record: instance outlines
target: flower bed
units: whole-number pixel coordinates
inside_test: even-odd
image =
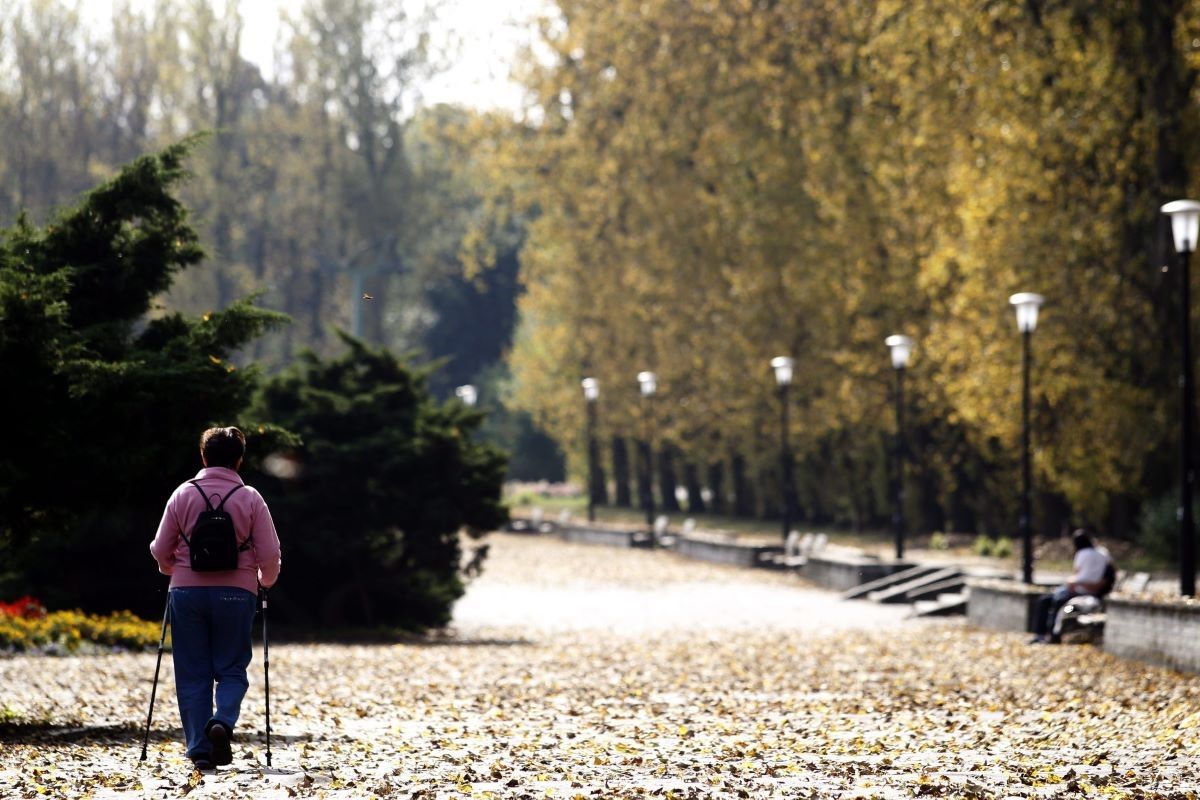
[[[0,603],[0,653],[39,651],[49,653],[73,653],[91,648],[146,649],[157,645],[160,629],[157,624],[140,619],[127,610],[104,616],[87,614],[77,610],[49,612],[34,598],[24,597],[12,603]]]

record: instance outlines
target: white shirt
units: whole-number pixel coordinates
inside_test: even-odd
[[[1093,547],[1089,547],[1079,550],[1074,557],[1074,566],[1075,580],[1084,583],[1094,583],[1102,580],[1109,561],[1108,557],[1101,551]]]

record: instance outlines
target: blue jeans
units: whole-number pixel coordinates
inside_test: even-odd
[[[170,590],[170,616],[172,636],[172,652],[178,701],[189,758],[207,757],[212,750],[204,731],[210,720],[217,719],[232,731],[240,713],[240,705],[248,687],[246,671],[252,655],[251,632],[256,610],[256,598],[252,593],[238,587],[179,587]],[[216,706],[214,715],[214,682]]]

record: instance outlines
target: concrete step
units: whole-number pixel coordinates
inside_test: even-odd
[[[870,592],[880,590],[930,573],[940,569],[936,566],[916,565],[893,573],[887,576],[861,584],[842,593],[842,599],[858,599],[868,596]]]
[[[913,606],[912,616],[919,617],[962,615],[966,613],[967,603],[967,593],[949,593],[940,595],[935,599],[918,601]]]
[[[874,602],[885,603],[901,603],[908,602],[907,593],[914,590],[952,579],[961,577],[961,570],[955,567],[936,569],[928,573],[882,589],[870,592],[867,597]]]
[[[906,592],[906,602],[914,602],[935,599],[941,594],[961,592],[966,587],[965,576],[961,575],[935,583],[915,588]]]

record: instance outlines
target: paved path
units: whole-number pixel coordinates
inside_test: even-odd
[[[233,766],[201,779],[182,758],[169,664],[165,666],[149,760],[137,761],[154,654],[74,658],[0,658],[2,714],[45,723],[46,731],[0,735],[0,798],[221,798],[358,800],[368,798],[884,798],[1193,798],[1200,789],[1200,679],[1118,660],[1089,647],[1028,647],[1020,636],[971,630],[959,620],[923,622],[903,620],[901,610],[848,601],[805,587],[791,576],[687,562],[668,554],[568,545],[552,539],[493,535],[491,559],[458,608],[454,633],[422,643],[373,646],[279,645],[271,650],[274,766],[265,765],[260,661],[253,664]]]
[[[663,551],[621,550],[514,535],[495,537],[483,577],[471,584],[454,611],[455,626],[463,632],[494,628],[519,629],[523,636],[577,630],[602,631],[616,636],[689,631],[776,630],[824,632],[859,629],[898,630],[905,625],[908,607],[842,602],[836,594],[817,589],[793,576],[693,561]]]

